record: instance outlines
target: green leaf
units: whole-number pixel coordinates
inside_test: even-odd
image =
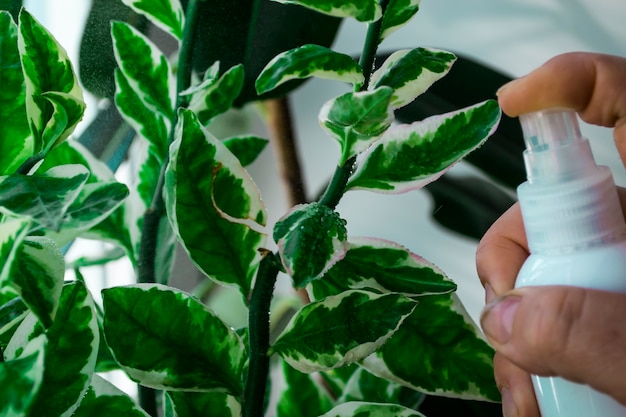
[[[197,116],[202,125],[207,125],[216,116],[225,112],[230,109],[241,91],[243,86],[245,77],[243,65],[239,64],[231,68],[218,78],[213,78],[211,70],[208,72],[203,83],[196,87],[181,94],[192,95],[188,108],[194,112]]]
[[[414,310],[417,302],[398,294],[378,294],[357,290],[351,290],[307,305],[299,310],[271,348],[272,352],[280,355],[293,367],[303,372],[311,372],[339,367],[362,359],[383,345],[398,328],[404,319]]]
[[[341,81],[359,85],[364,81],[363,71],[357,62],[348,55],[336,52],[328,48],[312,44],[308,44],[279,54],[272,59],[259,74],[255,84],[257,92],[261,94],[271,90],[292,79],[302,79],[312,77]]]
[[[350,238],[349,242],[350,246],[346,256],[338,262],[324,275],[323,279],[312,282],[312,289],[315,299],[320,299],[329,295],[334,295],[349,289],[367,289],[383,293],[391,292],[398,293],[411,297],[421,295],[448,293],[456,290],[456,284],[447,277],[444,272],[430,262],[395,243],[380,239],[366,238]]]
[[[278,246],[281,260],[286,269],[287,273],[291,276],[296,287],[303,287],[308,283],[321,277],[331,266],[344,257],[348,249],[346,223],[335,211],[323,205],[316,203],[297,205],[275,224],[273,237]]]
[[[63,255],[54,242],[47,238],[33,236],[25,239],[18,251],[11,277],[12,285],[18,292],[24,302],[37,317],[45,328],[50,328],[53,324],[59,304],[62,290],[65,271],[65,265]]]
[[[265,148],[269,142],[267,139],[254,136],[236,136],[224,140],[223,142],[230,152],[234,154],[240,162],[243,167],[247,166],[254,162]]]
[[[16,292],[10,287],[4,287],[0,289],[0,349],[4,350],[8,344],[9,341],[21,323],[29,312],[28,308],[23,302]]]
[[[333,404],[330,397],[314,380],[310,375],[301,372],[295,369],[283,361],[282,365],[282,369],[285,380],[285,388],[279,398],[276,411],[276,417],[316,417],[330,410]]]
[[[54,324],[46,332],[48,343],[45,353],[43,382],[39,392],[31,408],[30,415],[47,415],[67,417],[71,416],[86,392],[95,367],[99,338],[93,301],[84,284],[78,281],[64,285]],[[32,313],[24,320],[11,340],[5,352],[6,355],[15,355],[27,345],[28,341],[42,334],[44,330]]]
[[[20,246],[22,241],[28,233],[30,229],[31,223],[28,219],[22,218],[7,218],[0,225],[0,261],[1,267],[0,284],[0,288],[6,285],[14,267],[16,255]]]
[[[346,93],[327,102],[320,111],[319,120],[323,128],[339,143],[341,150],[341,157],[338,164],[343,165],[350,158],[364,151],[386,131],[394,120],[393,112],[390,102],[394,90],[384,86],[372,91]]]
[[[22,216],[26,216],[45,227],[59,231],[64,216],[72,202],[77,198],[89,175],[88,171],[81,165],[66,165],[53,168],[42,175],[35,175],[29,176],[18,174],[0,177],[0,205],[3,211]]]
[[[243,344],[238,336],[198,300],[183,292],[156,284],[140,284],[135,286],[109,288],[102,291],[104,307],[104,329],[107,341],[116,359],[131,378],[143,385],[159,389],[204,391],[219,390],[237,396],[243,393],[242,373],[246,356]]]
[[[67,138],[82,118],[85,107],[81,90],[66,52],[43,26],[26,11],[22,9],[19,19],[18,44],[26,88],[26,111],[31,131],[33,135],[35,152],[46,151]]]
[[[432,84],[446,75],[456,60],[456,56],[452,53],[440,50],[427,48],[417,48],[412,50],[403,50],[395,52],[389,56],[381,66],[372,76],[370,86],[376,88],[383,86],[389,86],[395,90],[390,103],[394,109],[405,106],[427,90]]]
[[[6,357],[0,364],[0,415],[5,416],[29,416],[28,411],[36,396],[43,380],[44,366],[44,352],[47,340],[45,335],[40,335],[29,342],[17,357]]]
[[[179,0],[123,0],[123,3],[130,7],[138,13],[145,15],[148,19],[158,27],[169,33],[179,40],[182,40],[183,29],[184,25],[184,10]]]
[[[422,121],[390,128],[363,156],[363,160],[348,183],[347,188],[354,189],[366,189],[377,192],[400,193],[420,188],[438,178],[455,163],[482,144],[495,130],[500,119],[500,110],[495,100],[488,100],[476,105],[446,114],[428,118]]]
[[[241,405],[235,397],[222,392],[185,392],[181,391],[175,392],[165,392],[166,409],[170,409],[169,413],[166,411],[165,417],[195,417],[199,416],[212,417],[241,417]]]
[[[372,22],[381,18],[382,14],[382,10],[377,0],[349,0],[345,1],[333,0],[274,0],[281,3],[288,4],[293,4],[303,6],[331,16],[340,17],[351,17],[363,22]]]
[[[499,401],[500,397],[493,375],[492,360],[494,351],[484,340],[480,332],[454,294],[421,297],[419,305],[381,349],[363,361],[362,365],[370,372],[380,377],[394,381],[422,392],[472,399]]]
[[[71,417],[108,417],[112,416],[135,417],[149,417],[149,415],[144,411],[127,395],[105,379],[97,375],[93,375],[88,389],[78,408]]]
[[[379,44],[392,33],[407,23],[419,10],[420,0],[390,0],[384,12],[380,33]]]
[[[24,76],[22,72],[20,58],[17,43],[17,27],[9,13],[5,11],[0,11],[0,77],[3,81],[2,92],[0,96],[0,141],[0,176],[12,173],[29,157],[33,155],[33,143],[26,116]]]
[[[116,76],[117,87],[116,102],[120,112],[127,122],[154,144],[161,158],[166,157],[167,145],[167,137],[174,114],[174,83],[172,79],[172,72],[168,61],[158,48],[145,36],[128,24],[120,22],[113,22],[112,28],[115,56],[119,66]],[[158,123],[150,127],[149,123]]]
[[[402,406],[393,404],[386,404],[363,402],[348,402],[337,406],[327,413],[319,417],[351,417],[355,416],[362,417],[424,417],[424,415],[418,412]]]
[[[182,244],[192,260],[207,276],[223,284],[237,287],[245,298],[249,295],[252,279],[260,261],[259,249],[264,244],[266,237],[259,229],[259,225],[265,226],[266,214],[257,187],[237,159],[223,144],[204,129],[191,111],[181,110],[175,140],[170,149],[170,162],[167,168],[164,195],[169,219]]]
[[[401,402],[401,394],[402,386],[398,384],[375,376],[361,367],[358,367],[346,384],[341,396],[338,400],[338,404],[351,401],[367,401],[381,403],[388,403],[397,404]]]

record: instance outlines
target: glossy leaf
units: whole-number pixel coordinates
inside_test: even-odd
[[[309,44],[282,53],[273,58],[265,67],[259,75],[255,84],[258,93],[262,94],[275,88],[290,80],[314,77],[346,82],[356,85],[362,84],[364,79],[363,72],[360,66],[351,56],[336,52],[328,48],[317,45]]]
[[[398,328],[402,322],[415,308],[417,302],[398,294],[378,294],[357,290],[351,290],[307,305],[299,310],[271,348],[272,352],[278,354],[293,367],[303,372],[311,372],[330,369],[348,364],[362,359],[383,345]]]
[[[39,392],[31,408],[30,415],[49,415],[67,417],[72,415],[87,390],[95,367],[99,338],[93,301],[86,288],[81,282],[75,281],[64,285],[54,324],[45,333],[48,339],[44,362],[44,378]],[[29,315],[21,324],[5,351],[5,355],[14,355],[25,347],[29,340],[42,334],[44,330],[33,315]]]
[[[88,389],[78,408],[71,417],[108,417],[113,416],[136,417],[149,417],[149,415],[136,404],[128,395],[103,378],[97,375],[93,375]]]
[[[10,287],[5,287],[0,289],[0,349],[4,350],[8,344],[10,339],[29,312],[28,308],[23,302],[16,292]]]
[[[45,335],[40,335],[29,341],[19,355],[7,355],[0,363],[0,415],[5,416],[29,416],[28,411],[36,396],[43,380],[44,364],[44,353],[47,340]]]
[[[17,289],[23,301],[37,317],[45,328],[50,328],[53,324],[60,300],[65,272],[65,266],[63,255],[54,242],[47,238],[33,236],[25,239],[18,251],[11,277],[12,286]]]
[[[207,125],[216,116],[225,112],[230,109],[242,90],[245,75],[243,65],[240,64],[231,68],[218,78],[213,78],[209,70],[208,76],[200,85],[185,93],[192,96],[188,108],[194,112],[197,116],[202,125]]]
[[[385,10],[384,16],[383,16],[379,42],[381,42],[398,29],[406,24],[419,10],[420,0],[390,0]]]
[[[420,295],[449,293],[456,289],[456,284],[447,277],[444,272],[430,262],[395,243],[380,239],[366,238],[349,238],[350,247],[344,258],[338,262],[324,275],[323,279],[312,282],[312,290],[315,299],[320,299],[329,295],[334,295],[349,289],[367,289],[383,293],[391,292],[398,293],[411,297]]]
[[[378,20],[382,15],[382,10],[377,0],[350,0],[346,1],[326,0],[275,0],[281,3],[294,4],[306,7],[331,16],[340,17],[352,17],[363,22],[372,22]]]
[[[402,385],[380,378],[379,378],[368,372],[363,367],[358,367],[346,384],[341,396],[338,400],[339,403],[354,401],[367,401],[381,403],[388,403],[397,404],[401,402],[401,396]]]
[[[314,380],[312,376],[301,372],[295,369],[283,361],[282,364],[282,371],[285,379],[284,390],[281,394],[278,401],[276,411],[276,417],[317,417],[328,411],[332,408],[333,402],[329,395]]]
[[[267,139],[261,138],[254,136],[236,136],[224,140],[223,142],[230,152],[233,153],[244,167],[249,165],[257,159],[257,158],[265,148],[269,142]]]
[[[260,260],[258,249],[263,246],[266,236],[258,229],[266,223],[266,214],[257,187],[236,158],[223,144],[203,128],[192,112],[182,110],[176,132],[176,139],[170,149],[170,162],[167,169],[164,195],[169,219],[182,244],[192,260],[208,277],[227,285],[236,286],[245,298],[250,291],[251,282]]]
[[[167,133],[170,129],[170,122],[174,115],[174,85],[171,69],[168,61],[158,48],[146,37],[130,25],[120,22],[113,22],[112,27],[112,32],[115,55],[120,70],[116,72],[116,81],[117,85],[116,102],[118,108],[126,121],[156,147],[161,158],[165,157],[167,149]],[[150,123],[157,123],[152,127]]]
[[[379,351],[364,360],[362,364],[367,370],[380,377],[394,381],[423,392],[472,399],[499,401],[500,397],[493,375],[492,360],[494,351],[485,341],[478,329],[462,306],[455,294],[420,297],[420,304],[402,324],[400,328]]]
[[[26,116],[24,75],[23,75],[17,43],[17,27],[9,13],[5,11],[0,11],[0,77],[3,81],[2,92],[0,96],[0,141],[0,175],[12,174],[25,160],[33,154],[33,143]]]
[[[184,13],[183,8],[179,0],[123,0],[123,3],[130,7],[138,13],[145,15],[148,19],[158,27],[169,33],[180,41],[182,37],[184,22]]]
[[[341,150],[341,157],[338,164],[343,165],[350,158],[364,151],[386,131],[394,120],[393,112],[390,102],[394,90],[388,87],[382,87],[372,91],[350,93],[346,93],[327,102],[320,111],[319,120],[322,127],[339,143]]]
[[[23,9],[20,14],[19,23],[18,44],[25,81],[26,93],[26,112],[28,117],[30,128],[34,138],[34,152],[46,151],[67,138],[82,118],[85,106],[81,90],[67,54],[50,33],[35,19],[28,12]]]
[[[26,216],[45,227],[59,231],[64,215],[71,204],[77,198],[89,175],[88,171],[81,165],[66,165],[53,168],[42,175],[29,176],[18,174],[0,177],[0,205],[5,211],[22,216]]]
[[[440,177],[448,169],[470,152],[480,146],[495,130],[500,119],[500,109],[495,101],[489,100],[473,106],[446,114],[428,118],[420,122],[390,128],[363,156],[363,160],[350,180],[347,187],[353,189],[367,189],[372,191],[390,193],[400,193],[420,188]]]
[[[398,405],[392,404],[373,403],[365,402],[348,402],[339,405],[320,417],[351,417],[355,416],[364,417],[423,417],[425,416],[417,411]]]
[[[391,105],[395,109],[402,107],[410,103],[417,97],[426,91],[432,84],[446,75],[456,60],[456,55],[445,51],[427,48],[418,48],[411,50],[403,50],[395,52],[389,56],[381,66],[372,76],[370,85],[373,89],[383,86],[388,86],[394,89]]]
[[[28,219],[22,218],[9,218],[0,224],[0,261],[1,265],[0,286],[1,287],[6,285],[12,273],[15,263],[15,259],[22,241],[28,233],[32,224]]]
[[[241,377],[246,357],[241,339],[205,306],[196,299],[183,292],[156,284],[140,284],[132,286],[108,288],[102,291],[104,307],[104,330],[107,341],[116,359],[131,378],[143,385],[159,389],[203,391],[220,390],[236,396],[242,394],[243,388]]]
[[[241,417],[241,405],[236,398],[225,393],[216,391],[210,392],[169,391],[165,393],[165,417],[195,417],[199,416],[214,417]]]
[[[296,287],[303,287],[308,283],[320,277],[334,264],[345,256],[348,248],[346,222],[340,217],[338,213],[323,205],[316,203],[298,205],[277,222],[274,228],[274,239],[278,245],[280,257],[287,273],[291,276]]]

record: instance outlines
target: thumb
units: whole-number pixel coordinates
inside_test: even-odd
[[[514,290],[495,299],[486,306],[481,317],[481,324],[487,337],[497,351],[521,368],[531,373],[544,376],[559,376],[577,382],[587,384],[612,396],[622,403],[626,404],[626,301],[626,295],[574,287],[547,286],[543,287],[528,287]]]

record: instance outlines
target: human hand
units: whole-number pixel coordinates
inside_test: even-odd
[[[493,225],[480,242],[477,252],[477,265],[479,277],[485,287],[488,304],[483,312],[481,323],[489,340],[498,352],[494,360],[496,379],[503,395],[503,410],[506,417],[538,417],[539,413],[529,374],[559,376],[578,382],[586,383],[626,404],[626,326],[617,318],[626,316],[626,295],[569,287],[529,287],[512,290],[518,272],[528,255],[528,249],[519,206],[515,205]],[[622,160],[626,159],[626,59],[598,54],[575,53],[558,56],[527,76],[508,84],[499,91],[499,102],[504,112],[512,116],[553,107],[572,108],[587,122],[614,128],[615,141]],[[620,190],[621,205],[626,208],[626,192]]]

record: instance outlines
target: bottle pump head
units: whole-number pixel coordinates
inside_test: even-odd
[[[626,226],[612,176],[608,168],[596,165],[589,143],[581,134],[576,114],[572,110],[553,109],[520,116],[526,147],[524,158],[528,181],[517,189],[529,245],[531,252],[574,250],[608,240],[626,234]]]

